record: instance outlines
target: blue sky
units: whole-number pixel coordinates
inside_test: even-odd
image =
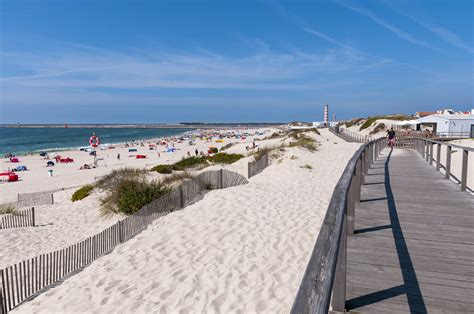
[[[0,123],[96,123],[205,121],[209,122],[321,120],[323,103],[329,103],[331,112],[342,118],[388,113],[410,113],[446,107],[469,109],[474,106],[474,49],[473,0],[390,1],[346,1],[338,0],[316,1],[126,1],[98,0],[44,1],[0,0]]]

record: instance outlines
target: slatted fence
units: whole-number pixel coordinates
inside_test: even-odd
[[[12,206],[16,208],[21,208],[34,206],[45,205],[54,204],[54,196],[51,192],[46,194],[42,193],[43,194],[34,195],[30,197],[23,197],[23,196],[16,202],[12,202],[4,204],[0,204],[0,206]]]
[[[266,154],[262,156],[259,160],[252,162],[248,163],[248,178],[250,178],[263,171],[269,164],[269,157],[267,152]]]
[[[117,245],[126,241],[145,229],[152,221],[173,211],[183,208],[194,201],[199,194],[210,187],[214,190],[248,183],[246,179],[239,174],[225,170],[218,170],[205,172],[184,182],[171,192],[144,206],[140,210],[99,233],[69,247],[29,259],[0,270],[0,314],[4,314],[15,308],[24,301],[39,294],[46,288],[64,279],[68,276],[88,265],[98,258],[114,249]]]
[[[17,212],[13,214],[9,214],[0,216],[0,229],[6,229],[26,227],[35,226],[35,211],[34,207]]]

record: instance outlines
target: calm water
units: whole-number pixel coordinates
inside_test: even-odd
[[[173,128],[160,129],[106,128],[95,129],[83,128],[31,128],[0,128],[0,157],[9,152],[17,154],[33,151],[56,149],[76,148],[89,145],[89,139],[94,130],[100,138],[101,143],[119,143],[134,140],[163,137],[179,134],[191,130],[187,129]]]

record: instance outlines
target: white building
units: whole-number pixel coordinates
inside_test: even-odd
[[[444,137],[451,137],[474,138],[474,115],[443,114],[445,115],[432,115],[428,116],[415,120],[418,130],[423,130],[423,125],[429,125],[433,127],[433,131],[437,136]]]

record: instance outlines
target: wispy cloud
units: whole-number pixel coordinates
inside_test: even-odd
[[[381,18],[374,13],[365,8],[351,5],[340,1],[335,2],[346,8],[365,16],[369,18],[376,23],[384,28],[388,29],[390,31],[398,37],[413,44],[428,48],[439,51],[439,48],[435,47],[429,43],[425,41],[418,39],[413,35],[405,31],[385,20]]]
[[[10,53],[6,61],[12,68],[22,69],[21,73],[2,74],[0,81],[4,89],[9,87],[48,88],[89,89],[100,88],[123,89],[217,89],[276,90],[307,90],[320,88],[324,76],[352,70],[358,67],[364,68],[380,60],[356,59],[332,49],[320,54],[305,52],[274,52],[269,49],[242,57],[223,56],[203,49],[187,53],[167,53],[149,52],[145,54],[134,54],[113,52],[89,47],[82,49],[77,45],[73,50],[63,48],[53,52],[31,54],[27,53]]]

